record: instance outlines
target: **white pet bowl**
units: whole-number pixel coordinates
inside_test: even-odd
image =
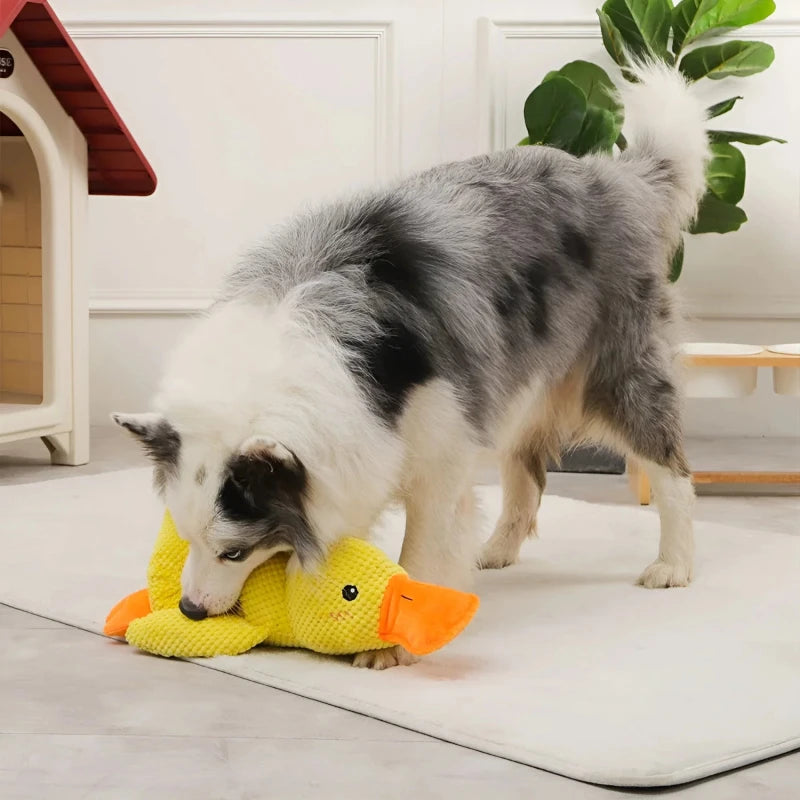
[[[732,367],[718,366],[697,366],[689,365],[686,371],[685,393],[688,398],[730,398],[747,396],[755,390],[757,382],[757,366],[743,366]],[[763,351],[761,346],[725,343],[688,343],[683,345],[683,352],[688,355],[730,356],[743,355],[755,355]]]
[[[796,396],[800,396],[800,367],[796,366],[789,367],[773,367],[773,381],[774,391],[779,394]],[[800,343],[794,343],[792,344],[773,345],[766,348],[770,351],[775,353],[800,356]]]

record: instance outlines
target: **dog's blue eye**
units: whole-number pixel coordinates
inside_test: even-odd
[[[239,561],[243,559],[245,555],[244,551],[240,549],[232,550],[222,553],[220,557],[225,560],[230,561]]]
[[[358,595],[358,588],[354,585],[346,585],[342,590],[342,596],[346,601],[351,601],[355,600]]]

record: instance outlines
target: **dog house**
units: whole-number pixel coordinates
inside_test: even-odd
[[[155,174],[51,7],[43,0],[0,0],[0,442],[40,436],[49,448],[53,463],[80,465],[89,459],[88,408],[88,267],[85,248],[87,195],[150,195],[156,188]]]

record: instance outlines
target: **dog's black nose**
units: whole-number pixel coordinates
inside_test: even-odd
[[[196,605],[185,596],[179,600],[179,608],[183,615],[189,619],[195,621],[199,621],[204,619],[208,616],[208,612],[205,608]]]

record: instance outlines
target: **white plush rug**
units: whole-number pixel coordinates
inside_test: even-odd
[[[586,781],[623,786],[659,786],[690,781],[800,747],[800,536],[753,532],[705,523],[697,525],[698,558],[696,583],[688,590],[648,591],[634,586],[635,577],[656,552],[658,522],[654,511],[628,507],[592,505],[548,495],[540,513],[541,540],[527,544],[520,565],[479,575],[477,587],[483,604],[471,626],[452,644],[412,667],[376,672],[352,669],[344,660],[291,651],[268,650],[198,662],[207,666],[371,716],[462,745]],[[144,585],[145,567],[162,512],[149,487],[149,470],[135,470],[0,488],[0,602],[98,632],[107,611],[121,596]],[[388,515],[378,540],[394,556],[399,548],[401,515]],[[499,507],[499,489],[489,488],[482,492],[488,519]]]

